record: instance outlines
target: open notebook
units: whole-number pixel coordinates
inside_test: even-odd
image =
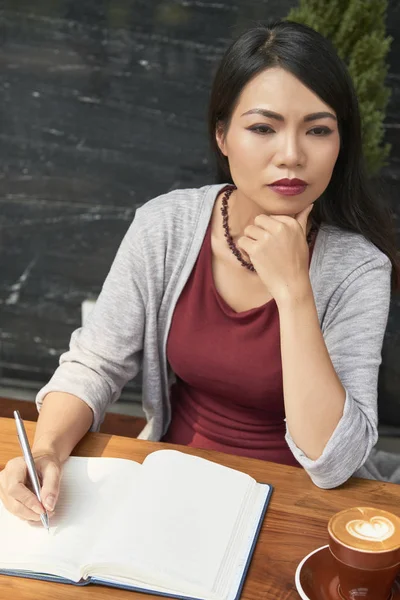
[[[64,465],[60,494],[55,513],[50,522],[50,534],[39,524],[30,524],[11,515],[0,502],[0,573],[81,584],[96,583],[174,597],[208,600],[233,600],[239,597],[250,560],[272,490],[271,486],[258,483],[248,475],[201,458],[166,449],[150,453],[142,464],[123,459],[70,457]]]

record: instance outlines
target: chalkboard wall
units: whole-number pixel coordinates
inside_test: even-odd
[[[0,374],[3,382],[13,380],[36,382],[37,388],[50,377],[61,354],[67,347],[71,332],[80,325],[82,300],[97,296],[118,246],[133,217],[136,207],[157,194],[179,187],[198,186],[213,181],[206,139],[205,114],[210,83],[216,64],[232,36],[256,21],[286,16],[294,1],[280,0],[161,1],[157,0],[2,0],[0,42],[0,120]],[[387,139],[393,146],[390,164],[383,175],[398,218],[400,190],[400,37],[400,2],[391,0],[387,31],[395,38],[390,55],[389,84],[393,91],[386,122]],[[400,301],[394,297],[385,341],[380,396],[383,414],[389,420],[396,401],[400,412]]]

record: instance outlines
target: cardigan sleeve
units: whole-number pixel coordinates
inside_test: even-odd
[[[377,397],[378,377],[383,339],[387,323],[390,301],[391,262],[383,255],[361,266],[348,276],[337,291],[335,304],[332,309],[328,308],[322,329],[326,345],[334,367],[346,392],[346,397],[342,417],[319,458],[315,460],[310,459],[296,446],[287,427],[286,440],[295,457],[308,473],[314,483],[319,487],[328,489],[341,485],[357,471],[366,461],[378,438],[377,426],[378,422]]]
[[[137,374],[141,366],[145,320],[146,286],[141,283],[144,277],[144,266],[140,252],[140,233],[137,218],[135,218],[124,238],[120,246],[96,303],[85,325],[73,332],[68,351],[61,355],[59,365],[49,382],[37,393],[36,401],[39,411],[44,398],[49,392],[64,392],[72,394],[86,402],[93,412],[92,432],[98,430],[109,404],[117,400],[124,385]]]

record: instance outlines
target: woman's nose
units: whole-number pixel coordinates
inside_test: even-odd
[[[279,143],[279,147],[277,153],[277,163],[281,166],[294,167],[300,165],[305,161],[304,152],[301,146],[301,144],[297,136],[293,135],[287,135],[282,137]]]

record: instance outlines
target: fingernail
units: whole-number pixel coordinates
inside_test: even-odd
[[[43,509],[42,508],[35,505],[36,506],[32,507],[33,512],[34,512],[39,515],[41,515],[43,513]]]
[[[50,494],[50,495],[47,496],[45,503],[45,508],[49,510],[53,510],[54,509],[55,501],[55,496]]]

